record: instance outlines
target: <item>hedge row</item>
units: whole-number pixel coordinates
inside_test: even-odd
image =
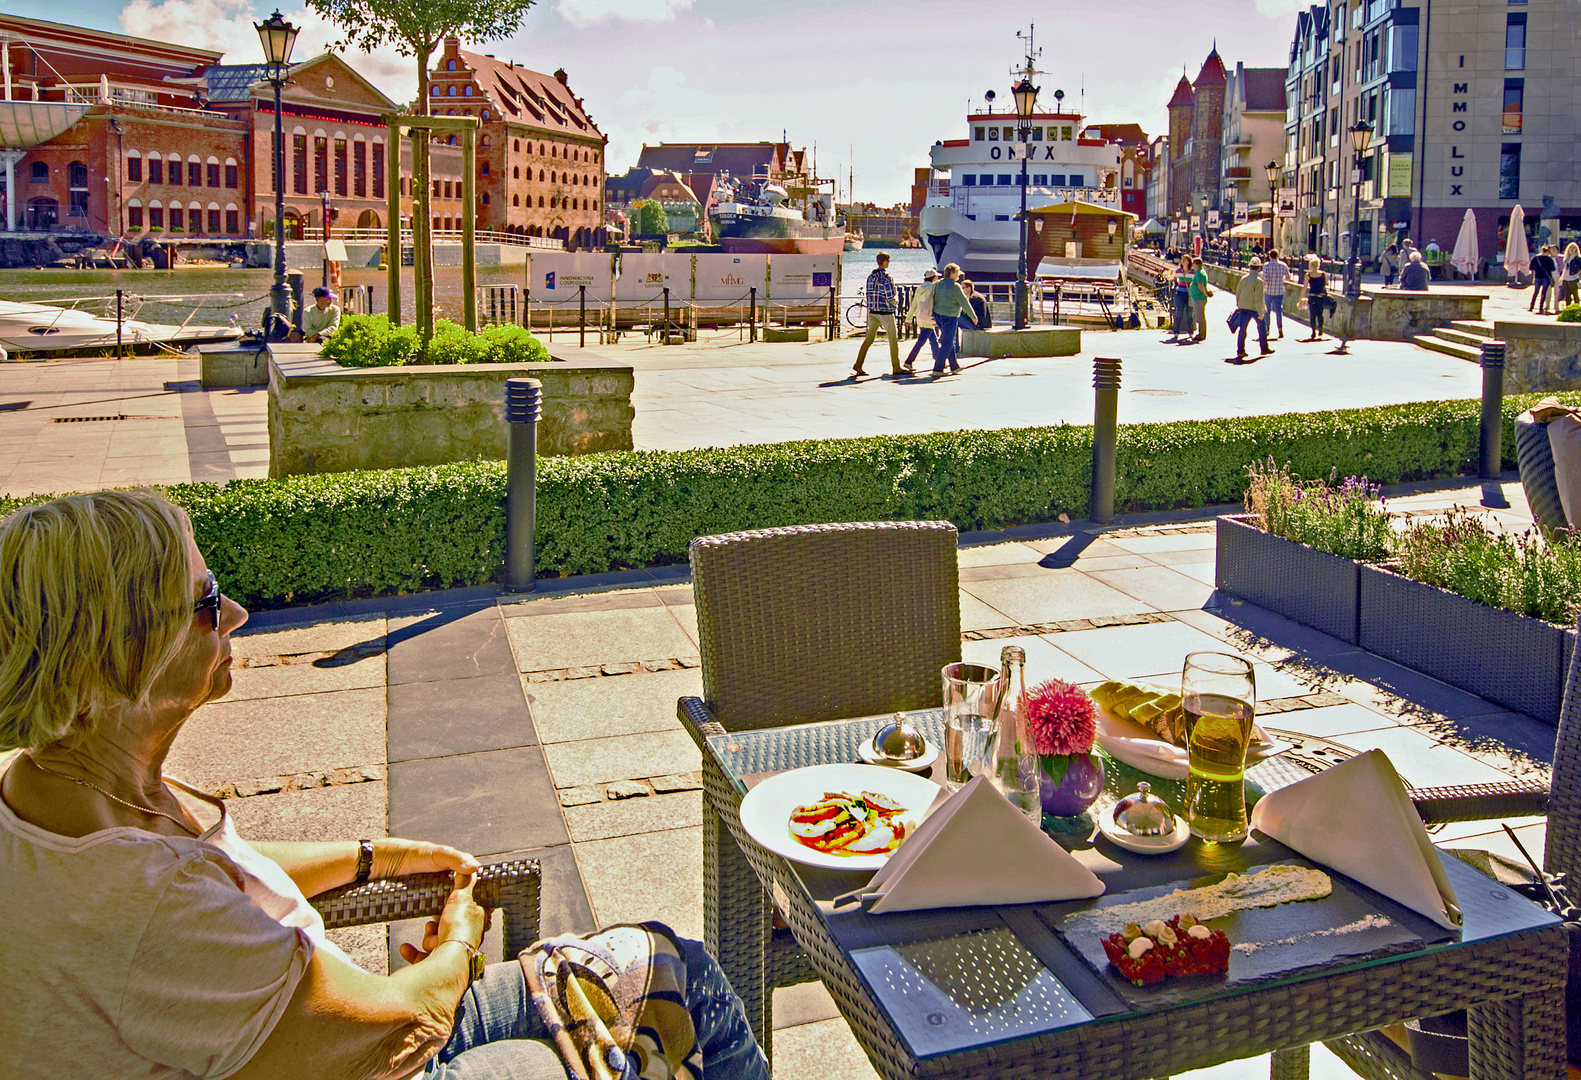
[[[537,498],[538,570],[568,575],[683,561],[692,537],[742,529],[822,522],[891,519],[947,519],[968,532],[1087,515],[1091,428],[1064,426],[804,442],[675,452],[641,451],[540,459]],[[169,495],[191,513],[199,544],[229,593],[255,608],[500,581],[503,572],[505,468],[496,461],[430,467],[174,486]],[[1381,483],[1464,475],[1475,470],[1481,404],[1469,399],[1314,413],[1122,426],[1118,446],[1116,508],[1129,513],[1238,502],[1244,493],[1247,463],[1270,456],[1303,477],[1365,475]],[[1537,394],[1505,401],[1505,466],[1514,467],[1513,416],[1531,405]],[[0,512],[22,503],[0,500]],[[1581,393],[1560,396],[1581,405]]]

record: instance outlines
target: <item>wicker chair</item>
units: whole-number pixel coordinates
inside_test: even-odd
[[[345,886],[311,897],[310,901],[330,929],[394,921],[402,919],[438,917],[452,890],[452,876],[447,873],[426,873]],[[481,906],[499,910],[504,938],[504,957],[512,959],[538,939],[540,914],[540,864],[536,860],[504,862],[482,866],[476,877],[473,896]]]
[[[704,781],[711,797],[724,798],[725,777],[704,739],[710,735],[938,706],[941,699],[940,666],[961,659],[956,529],[947,522],[879,522],[782,528],[696,538],[690,552],[700,636],[704,698],[686,697],[678,701],[678,718],[703,751]],[[818,978],[789,931],[774,931],[772,904],[748,860],[718,815],[704,813],[704,906],[706,942],[745,1004],[748,1018],[765,1053],[771,1053],[773,989]]]
[[[1520,790],[1520,784],[1497,785],[1502,791],[1490,799],[1473,789],[1460,798],[1445,789],[1435,789],[1432,805],[1418,807],[1426,821],[1481,820],[1548,813],[1543,869],[1552,874],[1565,874],[1572,883],[1581,864],[1581,655],[1573,656],[1567,679],[1555,747],[1552,774],[1548,791]],[[1375,1032],[1331,1041],[1326,1044],[1358,1074],[1371,1080],[1433,1080],[1433,1075],[1414,1066],[1408,1054],[1387,1037]]]
[[[1522,483],[1529,505],[1540,527],[1545,531],[1567,528],[1569,524],[1564,513],[1555,475],[1555,466],[1547,430],[1547,424],[1538,422],[1529,411],[1519,415],[1515,421],[1515,434],[1518,466]]]

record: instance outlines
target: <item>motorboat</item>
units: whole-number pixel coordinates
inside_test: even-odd
[[[12,354],[59,353],[88,350],[161,345],[179,348],[197,344],[228,341],[242,337],[242,330],[234,325],[221,327],[154,323],[135,319],[99,315],[82,308],[43,303],[0,300],[0,347]]]

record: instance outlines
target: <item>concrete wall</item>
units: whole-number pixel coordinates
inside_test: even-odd
[[[1330,274],[1329,289],[1337,304],[1336,312],[1324,322],[1325,332],[1346,337],[1376,340],[1407,341],[1455,321],[1481,320],[1484,295],[1476,292],[1437,287],[1425,292],[1410,292],[1366,286],[1355,308],[1339,293],[1344,284],[1337,276]],[[1306,323],[1307,315],[1304,287],[1291,283],[1287,288],[1284,309],[1286,317]],[[1245,271],[1209,265],[1208,276],[1212,284],[1233,294]]]
[[[475,263],[479,266],[523,266],[534,248],[490,242],[477,242],[475,246]],[[323,258],[323,244],[318,241],[288,241],[285,246],[288,267],[302,268],[311,276],[317,272]],[[345,241],[349,266],[378,268],[385,244],[377,241]],[[433,261],[436,266],[460,266],[462,258],[461,242],[440,240],[433,245]],[[269,253],[260,265],[272,265],[272,244]]]
[[[274,345],[270,347],[268,417],[271,476],[432,465],[465,460],[504,459],[508,432],[504,417],[504,380],[514,377],[532,377],[543,381],[544,415],[539,424],[538,449],[544,455],[568,455],[632,449],[633,369],[586,350],[556,347],[553,364],[439,365],[360,369],[344,368],[320,355],[315,345]]]
[[[1557,323],[1504,322],[1495,322],[1495,336],[1506,342],[1505,391],[1511,393],[1540,392],[1581,389],[1581,323]]]

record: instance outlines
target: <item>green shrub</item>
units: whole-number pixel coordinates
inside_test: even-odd
[[[968,532],[1087,515],[1092,430],[1084,426],[1062,426],[777,444],[676,452],[640,451],[540,459],[537,496],[536,554],[539,571],[570,575],[683,561],[694,536],[752,528],[837,521],[947,519]],[[191,513],[198,540],[229,594],[254,607],[485,583],[502,578],[505,469],[499,461],[182,486],[168,490]],[[1376,483],[1465,475],[1476,468],[1480,404],[1469,399],[1307,414],[1123,426],[1119,434],[1116,507],[1127,512],[1240,503],[1248,488],[1247,464],[1272,457],[1300,476],[1367,475]],[[1512,417],[1538,400],[1534,394],[1505,398],[1505,463],[1514,465]],[[0,499],[0,514],[24,504],[22,499]],[[1581,394],[1560,394],[1567,403],[1581,403]]]
[[[1395,542],[1395,556],[1399,572],[1410,578],[1445,589],[1484,604],[1561,624],[1574,625],[1581,600],[1581,547],[1571,534],[1557,534],[1547,542],[1534,530],[1514,536],[1490,531],[1481,518],[1464,508],[1455,508],[1442,517],[1414,520]]]
[[[1560,310],[1557,316],[1557,321],[1571,323],[1581,323],[1581,304],[1572,303]]]
[[[1394,537],[1389,516],[1381,502],[1379,488],[1364,477],[1349,477],[1339,486],[1334,486],[1334,478],[1304,482],[1269,457],[1265,462],[1254,462],[1247,467],[1249,485],[1244,505],[1256,516],[1261,527],[1277,535],[1345,558],[1378,561],[1388,557]]]
[[[450,320],[437,319],[427,350],[423,351],[417,327],[392,325],[386,315],[345,316],[336,331],[324,344],[323,354],[348,367],[398,366],[412,364],[455,364],[549,362],[550,358],[545,347],[524,328],[510,325],[491,327],[474,336]]]

